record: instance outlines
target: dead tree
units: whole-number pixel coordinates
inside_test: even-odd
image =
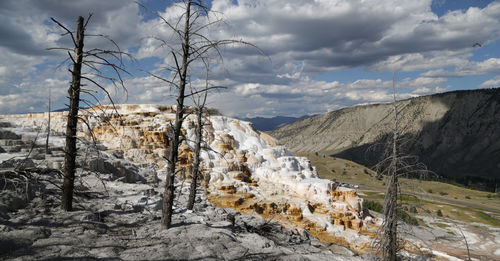
[[[184,8],[184,12],[176,22],[171,22],[156,12],[137,2],[142,7],[162,20],[165,25],[172,30],[179,44],[171,43],[157,37],[152,37],[161,43],[161,47],[165,47],[169,48],[173,59],[173,66],[167,70],[174,76],[169,79],[165,78],[153,73],[148,73],[152,76],[165,82],[177,90],[176,99],[176,110],[174,123],[170,127],[168,134],[170,142],[169,154],[167,158],[168,167],[162,207],[162,215],[161,224],[167,229],[171,227],[172,210],[174,199],[174,193],[175,189],[174,184],[178,155],[178,148],[182,141],[181,136],[181,130],[182,124],[186,116],[184,100],[195,93],[186,94],[186,85],[191,82],[192,73],[191,69],[198,61],[198,65],[204,66],[201,60],[207,57],[212,51],[222,59],[220,47],[224,45],[235,44],[242,44],[252,46],[256,48],[260,51],[255,45],[239,40],[211,40],[202,33],[212,26],[222,22],[222,19],[217,18],[213,20],[210,19],[212,12],[205,4],[203,0],[186,0],[179,4]],[[202,90],[197,93],[200,93],[208,90]]]
[[[47,127],[47,133],[45,147],[45,153],[47,154],[51,153],[49,151],[49,141],[50,133],[51,115],[51,89],[49,86],[48,108],[48,112]]]
[[[210,90],[209,81],[209,77],[208,63],[204,63],[207,65],[206,77],[205,81],[206,85],[201,98],[199,95],[197,100],[193,97],[193,101],[196,107],[195,111],[196,115],[196,127],[195,132],[196,136],[195,143],[193,164],[192,179],[190,186],[190,192],[188,200],[187,209],[191,210],[193,209],[196,196],[197,187],[199,174],[201,146],[202,142],[203,126],[203,111],[204,113],[209,88]]]
[[[198,105],[195,110],[196,114],[196,128],[195,130],[196,134],[194,154],[194,158],[192,176],[192,180],[190,186],[190,192],[187,207],[187,209],[191,210],[193,209],[196,195],[197,186],[197,182],[199,174],[200,158],[202,138],[203,128],[203,123],[202,125],[203,117],[203,112],[207,96],[206,91],[202,103]]]
[[[71,84],[68,90],[69,98],[69,109],[67,118],[65,154],[64,163],[64,179],[62,193],[61,208],[67,211],[72,211],[73,194],[76,168],[77,144],[77,129],[79,120],[86,125],[91,132],[90,124],[83,118],[79,116],[80,102],[81,101],[91,108],[101,104],[100,100],[96,95],[98,91],[91,89],[84,89],[85,84],[82,84],[82,80],[87,81],[93,86],[105,93],[110,102],[114,105],[109,92],[105,88],[99,80],[106,80],[111,82],[115,87],[118,85],[125,89],[121,74],[125,73],[129,74],[124,68],[122,57],[124,55],[131,57],[128,53],[122,52],[114,41],[105,35],[93,34],[86,34],[85,31],[92,14],[85,20],[82,16],[78,16],[76,33],[70,30],[60,22],[53,18],[50,19],[65,31],[62,36],[70,35],[74,48],[60,47],[47,48],[50,50],[61,50],[66,51],[69,57],[63,62],[70,61],[72,78]],[[116,50],[112,50],[96,48],[92,48],[88,50],[84,50],[84,37],[102,37],[112,43]],[[114,75],[106,75],[102,70],[107,67],[114,71]],[[81,94],[86,94],[95,100],[95,102],[80,98]],[[84,67],[89,70],[86,73],[81,71]]]
[[[397,253],[399,249],[397,237],[397,198],[399,190],[398,183],[398,169],[397,171],[398,159],[397,143],[398,139],[398,115],[396,101],[396,95],[394,78],[393,74],[393,113],[394,118],[393,125],[393,137],[391,161],[388,169],[389,173],[389,182],[384,202],[384,207],[383,212],[385,220],[382,226],[382,232],[383,234],[381,243],[382,247],[382,252],[384,260],[396,261]]]
[[[414,156],[401,154],[401,138],[399,126],[398,109],[396,94],[396,87],[393,73],[393,83],[392,87],[393,93],[393,101],[392,105],[393,115],[392,138],[390,144],[389,155],[379,162],[375,167],[378,172],[388,176],[388,183],[384,201],[384,209],[383,207],[384,220],[378,232],[374,243],[377,253],[381,256],[383,260],[392,261],[396,261],[401,247],[398,229],[398,211],[402,211],[399,208],[398,197],[401,193],[399,177],[409,177],[422,176],[429,173],[425,165],[418,162],[418,158]]]

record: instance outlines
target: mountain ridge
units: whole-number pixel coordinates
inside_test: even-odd
[[[247,121],[251,122],[256,129],[262,131],[269,131],[274,130],[280,127],[308,117],[315,116],[313,115],[304,115],[299,117],[283,116],[276,116],[268,118],[266,117],[241,118],[241,120]]]
[[[439,175],[453,179],[465,184],[496,180],[500,171],[498,160],[500,156],[500,88],[449,92],[397,101],[399,124],[404,143],[400,149],[406,153],[418,156],[422,162]],[[390,141],[392,128],[393,108],[392,104],[373,104],[347,108],[300,120],[269,133],[294,152],[308,153],[313,152],[320,152],[348,159],[364,165],[371,166],[378,162],[385,149],[382,145]]]

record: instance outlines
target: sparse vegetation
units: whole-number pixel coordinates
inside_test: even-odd
[[[439,227],[444,229],[450,227],[449,225],[441,223],[432,223],[432,225]]]
[[[383,209],[383,205],[376,201],[364,200],[363,203],[363,208],[364,208],[380,213],[381,213]]]
[[[476,211],[476,216],[484,221],[489,224],[498,227],[500,227],[500,220],[497,219],[483,212],[479,211],[477,213]]]
[[[417,226],[419,225],[418,220],[414,217],[413,217],[406,212],[402,209],[398,209],[397,213],[397,217],[404,222],[411,225]]]

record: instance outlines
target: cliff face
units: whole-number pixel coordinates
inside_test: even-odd
[[[201,155],[204,185],[209,193],[207,196],[213,204],[222,207],[231,207],[243,213],[257,214],[293,227],[300,227],[328,242],[343,244],[360,253],[367,251],[372,238],[381,220],[363,217],[362,201],[353,189],[333,186],[331,181],[319,178],[315,169],[306,158],[293,156],[285,147],[277,145],[276,140],[268,135],[255,130],[250,123],[222,116],[211,116],[206,120],[203,136],[205,147]],[[85,118],[94,131],[94,136],[107,151],[124,156],[124,158],[140,164],[147,163],[156,165],[160,179],[166,172],[165,157],[168,153],[167,133],[175,116],[175,107],[170,107],[151,105],[117,105],[120,117],[108,117],[104,123],[100,120],[103,116]],[[182,129],[185,140],[179,148],[179,176],[189,178],[193,158],[195,119],[191,114],[185,120]],[[44,129],[46,114],[4,116],[8,121],[27,128]],[[65,112],[52,114],[51,127],[54,131],[62,133],[65,127]],[[78,135],[87,139],[92,138],[82,123]]]
[[[401,150],[406,154],[418,156],[427,167],[438,174],[450,177],[464,176],[481,177],[488,179],[498,178],[500,171],[500,109],[500,88],[470,91],[459,91],[414,98],[397,102],[401,140]],[[391,103],[348,108],[301,120],[269,133],[294,152],[320,152],[333,154],[369,166],[379,161],[384,154],[386,145],[392,135],[393,108]]]

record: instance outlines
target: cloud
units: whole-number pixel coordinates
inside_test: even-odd
[[[306,114],[316,114],[355,105],[392,102],[392,81],[384,81],[380,79],[360,79],[353,82],[342,83],[337,81],[330,82],[318,81],[305,77],[301,77],[286,85],[251,83],[239,84],[223,93],[218,93],[210,96],[208,105],[218,107],[223,112],[229,115],[244,117],[284,115],[300,116]],[[406,78],[396,82],[397,94],[398,99],[402,99],[445,91],[449,86],[440,86],[447,80],[443,78],[433,78],[419,77],[414,79]]]
[[[496,40],[498,36],[500,3],[493,3],[484,9],[470,8],[465,11],[454,11],[439,17],[430,11],[430,1],[341,1],[279,1],[239,1],[239,5],[223,0],[213,2],[213,7],[222,11],[232,26],[238,29],[238,34],[244,36],[246,40],[256,44],[275,60],[279,56],[288,61],[292,60],[304,62],[304,72],[319,73],[331,70],[360,66],[366,66],[371,70],[390,70],[404,71],[442,66],[456,65],[463,62],[472,49],[472,44],[476,42],[485,42]],[[443,58],[456,57],[457,53],[461,56],[452,60]],[[225,30],[223,36],[232,36]]]
[[[492,88],[495,87],[499,87],[500,85],[500,76],[496,76],[495,78],[488,80],[479,85],[478,88],[488,87]]]
[[[500,58],[491,58],[484,61],[479,62],[473,61],[469,61],[461,65],[457,65],[454,71],[448,71],[443,69],[433,70],[426,72],[420,75],[427,77],[461,77],[475,75],[491,74],[490,73],[496,74],[500,73]]]
[[[482,61],[470,61],[474,51],[472,44],[479,42],[486,46],[499,40],[500,2],[493,2],[483,9],[471,8],[449,12],[439,17],[431,11],[432,0],[415,1],[411,0],[299,0],[295,1],[281,0],[213,0],[212,6],[227,23],[201,31],[212,39],[241,39],[257,45],[266,55],[261,55],[256,49],[239,45],[230,45],[220,48],[224,56],[223,63],[214,63],[211,69],[210,81],[229,87],[214,94],[210,99],[210,105],[236,115],[296,115],[317,113],[357,104],[389,101],[392,82],[376,77],[362,77],[339,81],[314,80],[317,75],[359,67],[373,73],[390,71],[407,72],[408,77],[398,81],[398,90],[402,98],[442,91],[452,87],[446,85],[447,78],[482,74],[499,73],[499,59],[493,58]],[[54,91],[54,101],[62,106],[70,75],[64,66],[56,70],[56,63],[66,58],[64,53],[44,51],[46,47],[68,45],[69,39],[60,37],[61,29],[49,21],[49,17],[54,17],[70,27],[74,25],[77,16],[95,12],[87,31],[109,35],[125,50],[132,52],[139,60],[134,69],[142,64],[158,74],[167,66],[173,66],[169,48],[160,48],[161,42],[150,37],[156,36],[178,47],[179,42],[159,18],[146,18],[145,11],[132,1],[112,0],[65,1],[49,0],[30,1],[26,0],[0,0],[0,112],[40,110],[44,108],[44,95],[49,84]],[[156,79],[138,74],[125,80],[129,92],[128,101],[124,97],[124,92],[111,89],[119,102],[138,103],[159,103],[172,102],[170,88]],[[182,9],[177,6],[170,6],[158,12],[168,20],[176,23]],[[87,37],[86,48],[110,44],[94,37]],[[21,97],[34,106],[27,107],[9,100]],[[191,72],[195,85],[200,84],[197,72],[195,68]],[[489,85],[488,81],[480,85]]]

